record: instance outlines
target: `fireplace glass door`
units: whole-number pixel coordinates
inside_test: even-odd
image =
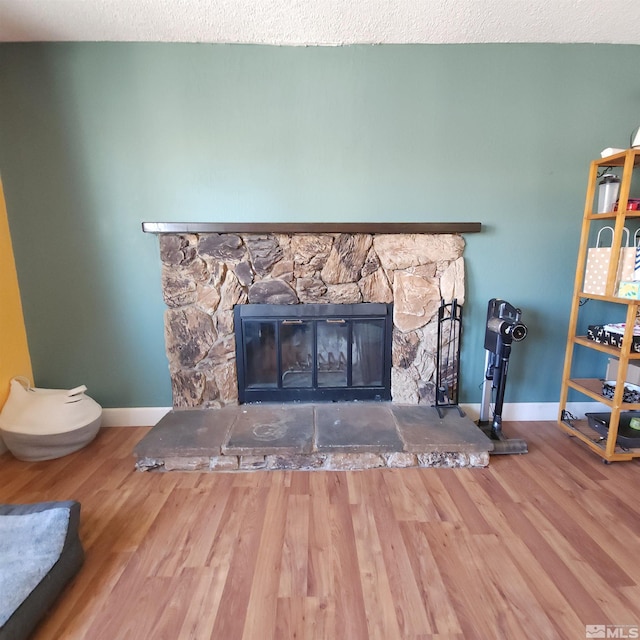
[[[390,400],[391,338],[391,305],[362,303],[350,305],[238,305],[235,310],[235,321],[239,398],[240,402],[342,400]]]
[[[300,320],[283,320],[279,324],[281,363],[281,382],[283,388],[311,388],[313,384],[313,360],[311,355],[313,348],[313,326],[312,322]]]

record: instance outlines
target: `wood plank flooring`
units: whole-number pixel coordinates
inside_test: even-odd
[[[82,639],[102,640],[185,639],[247,640],[326,639],[331,640],[585,638],[585,625],[640,625],[640,498],[638,461],[605,465],[576,441],[561,433],[552,422],[505,424],[506,433],[528,440],[529,455],[493,457],[487,469],[384,469],[353,472],[148,473],[134,472],[132,449],[148,428],[105,428],[87,449],[56,461],[23,463],[6,454],[0,458],[0,502],[19,503],[72,498],[82,502],[81,535],[86,551],[86,564],[35,632],[35,640]]]

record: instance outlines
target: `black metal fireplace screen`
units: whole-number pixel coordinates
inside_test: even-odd
[[[239,401],[243,403],[260,402],[370,400],[391,400],[392,305],[373,303],[355,304],[317,304],[283,305],[255,304],[237,305],[234,310]]]

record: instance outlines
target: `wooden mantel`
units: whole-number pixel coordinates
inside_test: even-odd
[[[364,233],[387,234],[434,234],[477,233],[481,231],[481,222],[471,222],[371,223],[364,222],[350,223],[327,222],[323,223],[235,223],[231,222],[217,223],[198,222],[194,223],[176,222],[142,222],[142,229],[145,233],[162,234],[173,234],[190,233],[194,234],[213,233],[254,233],[258,234],[271,233],[293,234],[302,233]]]

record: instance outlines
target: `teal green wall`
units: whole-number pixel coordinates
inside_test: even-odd
[[[167,406],[172,402],[164,349],[157,237],[141,233],[141,221],[481,221],[484,232],[466,237],[467,301],[465,305],[462,372],[464,401],[479,401],[484,357],[483,340],[487,300],[499,296],[522,308],[530,337],[513,349],[507,402],[557,402],[588,164],[605,146],[627,147],[630,131],[640,123],[639,46],[593,45],[418,45],[299,48],[228,45],[80,43],[73,44],[0,44],[0,163],[36,384],[61,387],[84,383],[103,406]]]

